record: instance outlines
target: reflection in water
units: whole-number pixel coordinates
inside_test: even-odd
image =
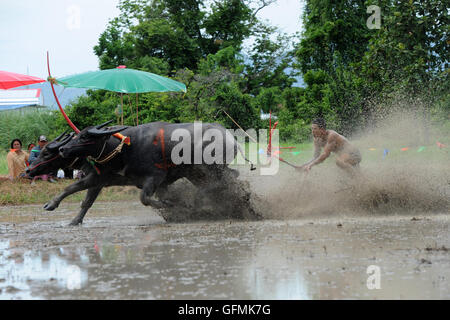
[[[337,227],[335,222],[307,224],[300,222],[249,222],[159,225],[135,226],[121,225],[105,228],[58,229],[44,238],[54,244],[65,243],[64,247],[29,251],[20,248],[32,248],[36,236],[22,232],[18,241],[0,241],[0,299],[243,299],[449,299],[450,258],[447,251],[450,246],[448,238],[448,222],[439,220],[417,226],[417,222],[398,220],[377,220],[373,219]],[[381,289],[371,290],[367,287],[367,267],[371,265],[379,266],[381,274]]]
[[[70,290],[79,289],[86,283],[88,279],[87,272],[82,270],[76,265],[70,263],[69,260],[74,260],[78,262],[89,262],[87,255],[76,252],[66,252],[67,250],[61,248],[55,252],[24,252],[15,248],[20,244],[13,241],[0,241],[0,299],[40,299],[39,294],[33,293],[33,286],[38,286],[43,284],[65,288]]]
[[[245,269],[245,277],[248,283],[247,284],[251,289],[252,295],[251,299],[266,300],[278,299],[287,300],[310,300],[311,296],[308,294],[307,283],[300,268],[293,268],[285,269],[281,274],[279,266],[272,265],[260,266],[257,264],[252,264]]]

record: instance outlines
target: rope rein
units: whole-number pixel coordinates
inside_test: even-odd
[[[103,147],[99,154],[96,158],[90,157],[91,159],[92,160],[96,161],[100,158],[104,151],[106,146],[107,140],[105,140]]]
[[[123,146],[127,137],[123,137],[120,144],[109,154],[107,156],[100,160],[99,159],[102,154],[104,150],[106,145],[106,140],[101,152],[97,158],[94,158],[90,156],[89,155],[88,159],[93,161],[99,164],[101,164],[105,163],[109,161],[122,151]]]
[[[73,166],[79,159],[77,156],[72,163],[71,163],[66,167],[71,168],[73,167]]]

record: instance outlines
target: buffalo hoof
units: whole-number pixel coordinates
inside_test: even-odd
[[[77,226],[82,224],[82,220],[76,218],[74,219],[73,219],[69,225],[70,226]]]
[[[146,206],[150,206],[156,209],[161,209],[165,207],[166,207],[162,201],[159,201],[151,199],[141,199],[141,203]]]
[[[58,206],[57,204],[51,201],[47,203],[46,203],[43,208],[48,211],[52,211],[56,209]]]

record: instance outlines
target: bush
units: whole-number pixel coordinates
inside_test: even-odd
[[[31,109],[27,109],[6,111],[0,111],[0,146],[1,150],[9,150],[11,141],[16,138],[21,139],[23,146],[24,151],[29,143],[37,144],[38,137],[41,135],[46,135],[48,139],[56,137],[57,133],[56,121],[57,117],[56,113],[46,108],[35,108]]]

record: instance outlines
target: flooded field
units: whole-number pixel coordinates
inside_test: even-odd
[[[170,224],[165,222],[155,211],[136,202],[106,203],[97,202],[93,207],[81,227],[67,227],[68,223],[78,210],[78,204],[63,203],[55,212],[47,213],[40,206],[0,207],[0,299],[450,299],[450,256],[449,217],[446,213],[377,215],[377,216],[336,214],[319,218],[273,219],[251,222],[229,220]]]

